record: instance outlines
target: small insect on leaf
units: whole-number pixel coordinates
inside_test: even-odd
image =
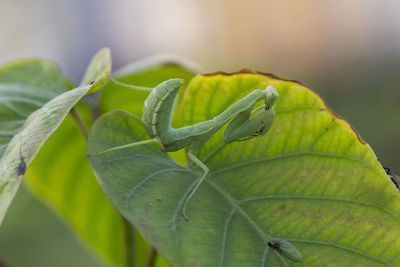
[[[386,173],[396,187],[400,192],[400,176],[397,175],[392,173],[390,169],[386,167],[384,167],[384,168],[386,172]]]
[[[18,166],[17,167],[16,171],[18,176],[23,175],[25,174],[26,170],[27,169],[26,164],[23,157],[21,157],[20,160],[20,162]]]
[[[303,258],[299,251],[289,242],[287,240],[278,238],[275,238],[268,242],[268,245],[277,251],[281,254],[293,261],[298,262],[302,262]]]
[[[25,162],[24,157],[22,153],[22,147],[20,147],[19,158],[20,158],[20,162],[17,167],[16,170],[16,174],[19,176],[24,175],[26,171],[27,167]]]

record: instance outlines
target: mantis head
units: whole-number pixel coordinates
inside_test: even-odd
[[[279,96],[276,90],[273,86],[269,85],[265,90],[266,92],[265,101],[266,109],[270,109],[277,100]]]

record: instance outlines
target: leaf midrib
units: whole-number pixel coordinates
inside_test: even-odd
[[[336,244],[337,243],[323,241],[313,240],[309,240],[293,238],[284,238],[290,242],[307,243],[320,246],[328,246],[336,248],[345,250],[349,252],[354,253],[367,258],[370,259],[386,264],[390,266],[394,266],[389,262],[380,258],[374,256],[349,247]]]
[[[236,202],[239,203],[248,203],[254,201],[259,201],[272,199],[273,200],[285,199],[302,200],[309,200],[316,201],[314,200],[327,201],[333,201],[342,202],[360,205],[377,208],[391,216],[397,219],[399,218],[399,215],[395,214],[391,212],[383,206],[377,204],[372,202],[365,202],[352,199],[348,198],[328,197],[322,196],[297,195],[265,195],[267,196],[249,198],[242,200]]]
[[[206,182],[219,192],[231,205],[233,207],[234,213],[237,212],[241,214],[248,222],[256,232],[264,243],[265,243],[265,246],[268,246],[268,242],[272,240],[272,237],[266,233],[263,232],[263,231],[251,217],[238,205],[236,200],[231,197],[228,193],[223,190],[217,185],[212,181],[210,179],[206,179],[205,182]],[[285,266],[289,266],[285,259],[277,252],[274,249],[273,252],[275,253]]]

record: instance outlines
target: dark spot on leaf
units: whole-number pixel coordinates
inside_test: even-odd
[[[23,175],[25,174],[26,170],[26,164],[23,157],[21,157],[19,165],[17,167],[16,172],[18,176]]]
[[[324,108],[320,108],[319,111],[322,112],[326,110]]]
[[[400,177],[397,175],[392,173],[390,168],[384,167],[383,167],[386,173],[390,179],[399,191],[400,191]]]
[[[286,204],[283,204],[279,206],[280,211],[281,210],[285,210],[286,208]]]
[[[162,202],[162,200],[160,199],[155,199],[159,202]]]
[[[95,82],[95,81],[93,81],[89,83],[91,84],[89,85],[93,85]]]

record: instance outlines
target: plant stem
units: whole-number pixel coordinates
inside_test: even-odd
[[[0,259],[0,267],[8,267],[11,266],[2,259]]]
[[[83,120],[78,111],[74,106],[71,110],[71,113],[77,123],[79,128],[87,141],[88,138],[88,133],[89,133],[86,125]]]
[[[157,250],[152,246],[151,245],[150,250],[148,254],[145,267],[154,267],[155,265],[156,260],[157,256]]]
[[[133,267],[136,265],[135,262],[135,257],[134,253],[135,249],[134,244],[135,244],[133,228],[129,221],[127,221],[121,214],[122,222],[123,220],[124,234],[124,238],[125,258],[125,266],[128,267]]]

